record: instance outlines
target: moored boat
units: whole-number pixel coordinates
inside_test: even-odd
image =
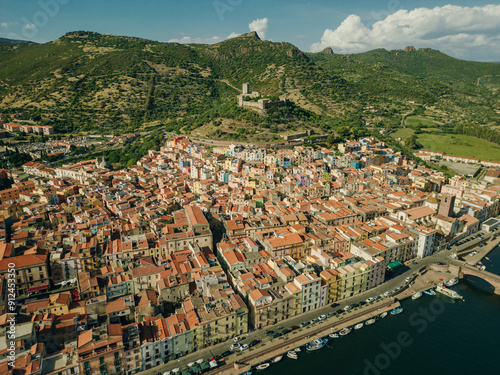
[[[420,292],[416,292],[418,293],[414,293],[412,296],[412,299],[415,300],[421,297],[422,295],[422,293]]]
[[[287,357],[291,359],[298,359],[298,355],[293,351],[289,351],[288,353],[287,351]]]
[[[344,336],[350,333],[352,330],[352,329],[347,327],[345,328],[344,328],[339,331],[339,335],[342,336]]]
[[[266,369],[271,365],[268,363],[263,363],[259,365],[255,368],[258,370],[262,370]]]
[[[302,350],[300,349],[302,348],[298,347],[294,349],[295,352],[299,352]]]
[[[453,290],[447,288],[446,286],[442,285],[437,287],[436,286],[436,291],[449,297],[455,299],[463,299],[463,298],[460,294]]]
[[[242,374],[243,375],[252,375],[252,371],[248,371]]]
[[[377,321],[373,318],[369,319],[363,324],[367,325],[371,325],[375,323]]]
[[[280,355],[276,357],[271,361],[274,363],[276,363],[282,360],[283,356],[281,355]]]
[[[455,285],[459,282],[459,279],[458,278],[455,278],[451,279],[444,283],[445,286],[450,287],[451,287]]]
[[[400,308],[396,308],[392,310],[391,311],[391,315],[397,315],[402,313],[403,312],[403,308],[399,307]]]
[[[338,333],[332,333],[328,335],[330,336],[328,337],[333,338],[338,338],[340,337]]]
[[[430,290],[425,290],[422,292],[428,295],[432,296],[436,295],[436,292],[432,289],[428,289]]]
[[[325,338],[323,339],[316,339],[306,344],[306,350],[312,351],[320,349],[324,347],[328,341],[329,340]]]
[[[354,327],[354,329],[361,329],[364,325],[364,323],[363,322],[356,324]]]
[[[381,318],[385,318],[387,316],[387,312],[383,312],[382,315],[381,313],[379,317]]]

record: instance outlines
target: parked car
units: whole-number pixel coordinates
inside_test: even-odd
[[[249,347],[252,347],[260,343],[262,341],[257,339],[255,340],[254,340],[249,343]]]
[[[248,344],[244,344],[240,346],[240,351],[243,351],[249,349],[249,345]]]
[[[348,311],[352,309],[352,307],[348,305],[344,307],[344,311]]]
[[[306,322],[302,322],[300,325],[301,328],[305,327],[311,323],[308,321]]]
[[[297,326],[293,325],[295,326],[291,326],[290,328],[292,331],[295,330],[299,329],[301,327]]]
[[[235,343],[230,346],[230,350],[235,351],[240,349],[240,345],[239,343]]]
[[[226,351],[222,353],[219,357],[220,358],[224,358],[232,354],[231,351]]]
[[[234,337],[233,341],[236,343],[240,341],[242,339],[239,337]]]
[[[274,334],[274,331],[270,330],[266,330],[268,331],[265,331],[265,335],[269,335],[267,336]]]

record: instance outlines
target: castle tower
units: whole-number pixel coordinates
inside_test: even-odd
[[[242,93],[243,95],[247,95],[250,94],[249,85],[249,83],[243,83],[242,88]]]
[[[439,207],[438,214],[448,217],[454,216],[453,215],[453,211],[455,200],[455,196],[447,194],[444,194],[441,199],[441,201]]]

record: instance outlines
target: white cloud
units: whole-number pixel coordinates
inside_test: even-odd
[[[2,27],[8,29],[8,27],[9,27],[7,22],[2,22],[0,25]]]
[[[412,45],[418,48],[425,47],[435,48],[458,57],[471,58],[478,54],[496,54],[499,58],[500,44],[500,5],[490,5],[474,7],[464,7],[452,5],[446,5],[441,7],[429,8],[417,8],[411,11],[407,10],[399,10],[374,23],[371,27],[367,27],[360,17],[354,14],[349,16],[334,30],[329,29],[325,30],[320,42],[312,45],[311,50],[316,52],[330,46],[336,53],[352,53],[361,52],[376,48],[397,49]]]
[[[233,38],[239,36],[240,34],[233,32],[231,34],[225,37],[214,36],[210,37],[197,37],[185,36],[179,39],[180,38],[172,39],[168,40],[168,42],[173,42],[185,44],[213,44],[218,43],[224,40]]]
[[[268,19],[267,17],[262,19],[257,19],[253,21],[249,24],[249,27],[250,31],[254,31],[258,34],[261,39],[265,39],[268,26]]]
[[[32,24],[27,24],[25,25],[25,29],[28,30],[35,28],[36,26],[35,24],[31,23]]]

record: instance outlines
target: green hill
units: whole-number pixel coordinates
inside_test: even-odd
[[[275,137],[280,132],[291,132],[310,127],[327,132],[336,131],[341,134],[366,131],[366,122],[373,127],[399,127],[402,114],[412,113],[429,117],[441,125],[440,131],[451,132],[457,122],[474,125],[495,125],[500,119],[496,110],[500,108],[497,80],[500,75],[500,64],[460,61],[433,50],[403,51],[374,50],[363,54],[341,55],[322,53],[304,53],[289,43],[276,43],[260,40],[256,33],[250,33],[213,45],[185,45],[80,31],[69,33],[55,41],[44,44],[26,43],[0,46],[0,112],[53,125],[58,132],[120,133],[157,126],[198,135],[232,138]],[[243,82],[249,82],[252,89],[270,96],[284,95],[291,101],[291,105],[262,114],[236,107],[236,97]]]
[[[23,40],[19,40],[3,38],[0,37],[0,47],[6,45],[14,45],[26,43],[34,43],[32,42]]]

